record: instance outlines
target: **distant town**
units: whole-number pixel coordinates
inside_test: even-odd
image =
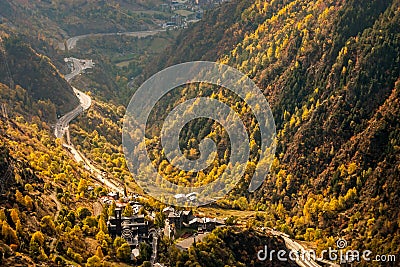
[[[169,3],[165,3],[160,5],[160,11],[173,13],[174,15],[171,16],[170,20],[161,25],[164,29],[171,28],[186,28],[189,24],[194,23],[202,19],[205,11],[206,10],[212,9],[220,5],[225,2],[229,2],[229,0],[174,0]]]

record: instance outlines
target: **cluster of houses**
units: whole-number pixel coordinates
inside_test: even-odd
[[[139,244],[143,242],[149,243],[153,243],[154,241],[151,229],[149,229],[149,223],[143,214],[139,214],[139,212],[143,207],[140,203],[136,201],[138,196],[134,195],[129,197],[120,197],[119,192],[111,192],[100,198],[100,202],[104,204],[111,205],[114,201],[116,206],[114,211],[114,215],[108,217],[107,224],[108,232],[113,240],[118,236],[125,239],[132,249],[131,254],[131,258],[138,257],[139,255]],[[132,208],[132,216],[124,216],[124,209],[129,204]]]
[[[140,209],[144,206],[137,201],[138,197],[138,195],[133,195],[129,197],[120,197],[120,194],[117,192],[111,192],[104,196],[100,197],[99,201],[103,204],[111,205],[114,201],[116,203],[116,207],[124,209],[127,204],[128,203],[129,203],[133,210],[134,215],[135,214],[139,213]]]
[[[191,210],[176,210],[172,207],[165,207],[162,212],[164,213],[166,220],[166,224],[173,228],[181,230],[183,228],[187,228],[196,230],[199,232],[211,231],[217,227],[224,225],[224,221],[215,218],[201,217],[194,216]],[[166,230],[170,233],[171,231]]]
[[[138,247],[141,242],[151,243],[155,240],[153,235],[157,233],[157,229],[150,228],[149,221],[145,219],[144,215],[138,212],[144,207],[136,201],[137,196],[127,197],[120,197],[118,193],[113,192],[100,198],[100,201],[104,204],[111,204],[114,200],[116,205],[114,215],[109,217],[107,221],[108,232],[113,239],[118,236],[124,238],[131,247],[132,249],[132,253],[136,255],[138,251]],[[188,229],[201,233],[211,231],[217,227],[224,225],[224,221],[213,218],[201,217],[195,216],[191,210],[178,210],[173,207],[167,207],[162,210],[165,220],[165,227],[158,232],[162,232],[171,239],[175,239],[176,234],[176,230]],[[131,216],[124,216],[124,209],[129,204],[132,208],[133,211]],[[153,212],[148,216],[153,218],[155,217],[155,213]]]
[[[170,19],[170,20],[163,24],[163,28],[185,28],[189,24],[197,21],[203,18],[205,8],[206,9],[210,9],[223,3],[223,2],[227,2],[230,0],[172,0],[167,3],[161,4],[160,9],[164,12],[173,12],[174,14]]]

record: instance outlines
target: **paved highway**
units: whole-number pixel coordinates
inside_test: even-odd
[[[304,257],[301,256],[296,259],[296,263],[302,267],[321,267],[320,265],[316,263],[313,259],[308,259],[308,255],[305,255],[306,251],[302,245],[291,239],[285,236],[281,236],[284,240],[287,248],[291,250],[291,251],[300,252]]]
[[[87,95],[77,89],[73,87],[74,92],[80,101],[80,103],[77,107],[60,118],[57,123],[55,129],[55,136],[58,138],[62,138],[69,129],[69,123],[75,118],[91,106],[91,98]],[[65,147],[70,150],[72,154],[77,162],[83,162],[84,168],[94,174],[96,179],[114,191],[118,192],[122,195],[124,194],[123,187],[120,183],[114,182],[105,178],[102,171],[97,168],[81,153],[71,144],[64,144],[64,148]],[[86,69],[94,67],[94,64],[92,60],[82,60],[74,58],[66,58],[64,62],[72,63],[72,72],[66,75],[65,74],[65,79],[68,83],[75,77],[80,74]]]
[[[68,126],[71,121],[84,111],[88,109],[91,105],[91,98],[87,95],[75,88],[73,88],[76,95],[80,101],[80,103],[77,107],[60,118],[56,124],[55,129],[55,134],[56,138],[60,138],[64,136],[64,135],[68,129]],[[65,75],[65,79],[68,83],[76,76],[81,74],[85,69],[92,68],[94,65],[91,60],[81,60],[74,58],[68,58],[64,61],[72,63],[72,73]]]
[[[65,76],[65,80],[68,82],[70,82],[72,78],[73,78],[78,75],[80,75],[84,70],[95,67],[94,66],[94,64],[92,60],[83,60],[70,57],[71,58],[66,58],[63,60],[67,63],[72,63],[72,72],[66,75]]]
[[[306,255],[307,250],[299,243],[291,239],[287,235],[283,233],[272,229],[268,229],[267,231],[276,236],[279,236],[283,238],[286,246],[288,249],[296,253],[299,252],[305,257],[299,257],[296,261],[297,264],[302,267],[321,267],[321,265],[320,265],[311,258],[312,259],[309,259],[307,253]],[[335,267],[339,267],[341,266],[337,264],[329,261],[323,260],[323,263],[330,266]],[[316,255],[317,259],[320,256]]]
[[[66,43],[68,50],[71,50],[75,48],[79,40],[89,37],[112,36],[126,35],[127,36],[138,37],[140,38],[149,36],[157,34],[161,32],[165,31],[165,29],[158,29],[160,30],[142,31],[132,32],[112,33],[103,33],[89,34],[81,35],[69,38],[66,42]],[[60,44],[60,49],[65,50],[65,46],[64,44]]]
[[[89,159],[88,159],[72,145],[64,144],[62,145],[67,148],[72,154],[77,162],[81,162],[84,164],[84,168],[89,171],[94,175],[96,180],[103,184],[112,190],[112,191],[117,192],[121,195],[124,195],[123,185],[119,183],[112,180],[108,179],[105,178],[103,172],[97,168],[91,163]]]
[[[83,107],[80,105],[78,105],[75,109],[69,112],[60,118],[57,123],[55,127],[55,134],[56,138],[62,138],[67,130],[68,130],[69,122],[75,118],[84,111]]]

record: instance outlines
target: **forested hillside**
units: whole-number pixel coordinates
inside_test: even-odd
[[[141,40],[120,36],[118,40],[111,40],[107,37],[82,41],[83,51],[77,51],[76,55],[97,60],[94,72],[74,81],[83,90],[92,91],[93,103],[88,111],[70,124],[72,143],[109,177],[124,183],[126,188],[137,190],[134,178],[148,179],[138,172],[132,175],[128,172],[121,144],[121,136],[126,99],[136,86],[156,72],[170,65],[193,60],[217,61],[239,69],[258,85],[271,105],[277,128],[277,149],[270,173],[260,189],[251,194],[246,190],[257,163],[260,140],[258,123],[245,101],[225,89],[202,84],[192,84],[175,90],[156,105],[151,114],[146,134],[148,147],[153,163],[168,180],[180,185],[203,185],[215,180],[228,167],[231,148],[226,132],[220,124],[206,119],[198,119],[187,124],[179,135],[182,152],[189,159],[199,158],[199,141],[207,136],[217,142],[218,154],[211,167],[199,173],[186,173],[170,165],[161,151],[159,135],[163,121],[173,108],[184,101],[199,96],[206,96],[220,100],[238,113],[248,130],[250,142],[250,162],[243,177],[236,188],[212,206],[220,215],[229,209],[254,211],[254,217],[241,228],[218,229],[186,252],[178,251],[167,238],[160,240],[160,260],[172,266],[205,266],[227,264],[231,266],[261,266],[254,260],[260,243],[283,249],[283,241],[260,233],[259,229],[274,228],[320,252],[335,245],[337,238],[346,238],[350,249],[371,250],[375,254],[400,254],[400,232],[399,186],[400,168],[400,2],[396,0],[278,0],[268,1],[234,0],[206,12],[204,19],[179,33],[174,43],[162,53],[164,46],[155,45],[157,40],[169,42],[176,36],[167,32],[162,36]],[[131,263],[128,245],[121,239],[112,240],[105,225],[106,217],[113,212],[113,206],[104,205],[104,209],[95,213],[94,202],[109,192],[82,164],[76,163],[68,149],[52,136],[52,126],[57,116],[71,110],[79,103],[71,88],[58,71],[68,72],[61,60],[71,51],[56,52],[55,41],[72,35],[93,32],[136,30],[154,26],[147,15],[134,12],[165,1],[0,1],[0,97],[1,110],[0,115],[0,265],[31,265],[35,262],[51,265],[79,265],[94,266]],[[149,197],[141,203],[151,212],[160,212],[165,206]],[[156,224],[155,220],[146,217],[150,225]],[[265,262],[273,266],[280,266],[278,262]],[[153,48],[135,48],[136,44]],[[57,69],[47,55],[57,62]],[[365,266],[380,264],[361,262]],[[124,62],[124,67],[112,66]]]
[[[176,43],[159,64],[163,66],[186,61],[203,59],[216,60],[237,68],[251,77],[260,86],[271,105],[278,129],[278,149],[271,173],[256,197],[243,193],[250,200],[249,208],[269,210],[275,214],[275,219],[264,223],[277,225],[280,229],[297,238],[316,242],[319,249],[326,247],[339,236],[351,241],[352,248],[367,248],[377,252],[399,253],[399,210],[396,206],[398,202],[399,164],[399,93],[400,31],[400,3],[396,1],[255,1],[241,13],[240,20],[230,12],[231,25],[218,29],[225,21],[225,16],[214,15],[216,20],[213,24],[220,34],[218,45],[206,38],[214,33],[206,22],[201,22],[186,32],[192,38],[187,38],[184,44]],[[244,28],[243,38],[227,53],[225,49],[233,43],[225,40],[226,47],[221,45],[224,41],[223,33],[247,22],[253,23],[256,27]],[[195,54],[209,41],[209,50],[218,52]],[[196,130],[187,129],[183,136],[199,136]],[[186,89],[175,103],[191,97]],[[216,125],[208,127],[208,133],[200,134],[201,138],[218,129]],[[229,97],[214,94],[214,97],[226,102]],[[182,142],[188,153],[193,147]],[[241,1],[240,6],[246,6],[246,1]],[[207,95],[207,91],[202,90],[200,94]],[[195,129],[202,128],[197,122]],[[207,124],[203,120],[203,129]],[[170,103],[169,108],[175,105]]]
[[[33,50],[29,44],[25,42],[20,38],[15,36],[9,36],[0,41],[0,55],[1,59],[0,72],[0,82],[9,85],[12,89],[15,85],[15,91],[16,99],[12,99],[12,97],[6,94],[2,97],[4,101],[8,98],[7,104],[11,106],[19,105],[19,112],[27,112],[31,114],[39,115],[42,120],[53,123],[57,120],[57,115],[62,115],[71,110],[71,107],[77,106],[79,102],[72,89],[59,72],[48,57]],[[28,101],[23,98],[24,93],[30,96],[33,101]],[[13,104],[13,100],[21,101]]]
[[[54,138],[49,124],[41,120],[40,116],[49,110],[40,108],[40,102],[35,101],[28,91],[19,86],[12,88],[0,82],[1,101],[5,109],[0,116],[0,192],[1,196],[0,221],[0,265],[5,266],[13,266],[20,264],[27,266],[31,266],[38,262],[61,263],[66,261],[52,253],[58,250],[59,255],[67,255],[67,249],[72,261],[81,262],[94,255],[96,248],[90,247],[91,243],[96,242],[91,231],[98,232],[97,227],[98,221],[89,210],[91,206],[91,199],[95,196],[88,193],[87,186],[93,185],[90,174],[74,161],[62,145],[61,141]],[[74,227],[78,224],[87,225],[84,233],[80,228]],[[98,187],[96,195],[104,189]],[[69,244],[67,248],[64,243]],[[90,218],[84,221],[89,216]]]

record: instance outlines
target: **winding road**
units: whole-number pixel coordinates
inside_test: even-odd
[[[153,35],[166,31],[165,29],[158,29],[160,30],[142,31],[131,32],[113,33],[102,33],[88,34],[76,36],[69,38],[66,42],[67,49],[70,50],[74,49],[76,46],[78,41],[85,38],[91,37],[112,36],[119,36],[123,35],[128,36],[137,37],[141,38]],[[63,43],[59,45],[60,50],[65,50],[65,43],[64,45]]]
[[[56,138],[62,138],[68,129],[69,123],[80,114],[86,110],[91,106],[91,98],[87,95],[75,88],[73,88],[75,95],[79,98],[80,103],[77,107],[63,116],[57,121],[54,134],[55,134]],[[93,61],[89,60],[81,60],[74,58],[66,58],[65,61],[68,62],[72,62],[72,73],[65,75],[65,81],[70,82],[75,76],[79,75],[86,69],[94,67]]]
[[[69,140],[69,125],[71,121],[86,110],[90,108],[92,102],[90,97],[77,89],[73,87],[74,92],[81,103],[71,111],[59,118],[55,126],[54,134],[57,138],[61,138],[67,133],[67,144],[63,144],[72,154],[77,162],[83,162],[85,168],[93,174],[97,180],[112,190],[121,194],[124,195],[123,185],[118,182],[113,181],[104,177],[104,173],[93,165],[82,153],[76,150]],[[89,37],[98,36],[117,36],[121,35],[138,37],[141,38],[156,34],[165,31],[163,28],[158,30],[146,31],[115,33],[103,33],[89,34],[77,36],[68,39],[65,44],[60,44],[60,49],[64,51],[66,49],[71,50],[75,48],[79,40]],[[69,58],[65,58],[65,63],[72,63],[71,67],[72,71],[64,77],[66,81],[70,83],[71,80],[78,75],[82,74],[85,69],[93,68],[94,64],[92,60],[82,60],[71,57]]]
[[[296,253],[296,252],[300,252],[304,255],[306,255],[307,249],[302,245],[294,240],[290,239],[287,235],[281,232],[272,229],[268,229],[268,230],[272,235],[281,237],[284,241],[287,248],[292,251]],[[296,260],[296,264],[297,264],[302,267],[321,267],[321,265],[317,263],[314,259],[307,257],[309,256],[306,256],[302,257],[298,257]],[[321,259],[318,260],[323,263],[325,267],[326,266],[336,267],[340,267],[340,265],[336,264],[336,263]]]
[[[54,132],[56,138],[62,138],[67,132],[67,136],[69,136],[69,123],[75,118],[79,115],[86,110],[90,108],[92,102],[90,96],[73,87],[74,92],[79,99],[80,103],[77,107],[63,116],[57,121]],[[112,190],[118,192],[122,195],[124,194],[123,185],[105,178],[103,172],[97,168],[80,152],[67,140],[67,144],[63,144],[72,154],[77,162],[83,162],[84,168],[94,174],[96,180],[97,180]],[[73,58],[66,58],[64,62],[72,63],[72,72],[66,75],[65,74],[65,79],[68,83],[75,77],[81,74],[85,69],[94,68],[94,63],[90,60],[84,60]]]

